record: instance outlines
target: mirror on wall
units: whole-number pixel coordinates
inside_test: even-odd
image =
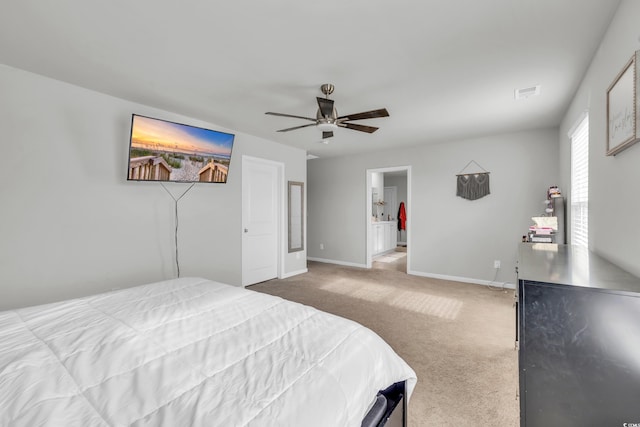
[[[288,253],[304,250],[304,226],[303,222],[304,214],[304,183],[300,182],[288,181]]]
[[[375,220],[384,220],[385,207],[386,203],[382,198],[382,194],[375,188],[372,194],[372,215]]]
[[[377,203],[379,198],[378,193],[375,188],[374,190],[373,188],[372,197],[372,215],[373,217],[377,217],[378,215],[378,208]]]

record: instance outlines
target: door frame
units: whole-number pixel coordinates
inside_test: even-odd
[[[372,227],[371,214],[373,206],[372,199],[372,173],[379,173],[403,171],[407,171],[407,192],[406,211],[408,219],[406,226],[407,262],[407,273],[411,271],[410,266],[411,256],[410,258],[411,248],[411,221],[413,217],[411,213],[412,204],[411,200],[412,194],[411,185],[412,181],[411,174],[411,165],[403,166],[369,169],[366,170],[366,204],[364,217],[366,226],[366,268],[371,269],[372,267],[373,250],[372,245]]]
[[[245,167],[251,163],[272,166],[276,168],[277,177],[276,192],[277,219],[276,223],[277,247],[277,278],[282,280],[285,269],[284,264],[285,259],[284,254],[284,243],[287,239],[284,235],[286,228],[284,223],[286,219],[284,214],[285,210],[285,200],[284,196],[285,188],[285,167],[284,163],[257,157],[242,155],[243,182],[241,186],[241,207],[244,202],[245,194],[244,178]],[[245,224],[243,223],[244,215],[242,215],[240,232],[241,236],[241,281],[243,288],[251,284],[245,283],[244,256],[244,234]]]

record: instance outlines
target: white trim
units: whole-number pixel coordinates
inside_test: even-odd
[[[308,257],[307,260],[312,261],[324,263],[334,264],[339,265],[352,267],[363,268],[369,268],[364,264],[360,264],[342,261],[325,259],[319,258]]]
[[[412,207],[412,165],[401,166],[367,169],[366,172],[366,210],[365,214],[366,234],[365,251],[366,263],[364,268],[372,269],[373,250],[372,245],[372,227],[371,214],[373,206],[371,198],[372,190],[372,174],[389,172],[406,171],[407,175],[407,192],[406,211],[407,215],[406,230],[407,264],[407,272],[410,271],[411,249],[411,222],[413,218],[411,211]]]
[[[285,273],[279,278],[284,279],[291,277],[306,273],[308,272],[308,269],[306,268],[304,269],[303,269],[287,273]]]
[[[474,284],[482,285],[487,286],[502,287],[506,289],[515,289],[515,285],[507,282],[497,282],[477,279],[455,276],[442,275],[438,274],[427,273],[416,271],[409,271],[408,269],[408,274],[423,277],[452,281]]]
[[[582,123],[584,119],[588,116],[589,112],[588,110],[585,110],[580,113],[578,117],[567,133],[568,138],[571,139],[576,130]]]
[[[365,261],[366,263],[365,268],[372,268],[372,258],[373,254],[372,241],[372,225],[371,227],[373,206],[372,197],[372,171],[368,170],[366,172],[366,194],[365,198],[366,202],[365,223],[366,223],[365,242]]]

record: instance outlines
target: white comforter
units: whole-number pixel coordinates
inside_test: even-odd
[[[0,426],[191,426],[359,426],[376,392],[397,381],[408,380],[409,395],[415,383],[415,373],[379,336],[357,323],[279,298],[198,278],[182,278],[74,300],[0,313]]]

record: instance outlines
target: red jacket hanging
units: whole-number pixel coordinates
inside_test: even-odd
[[[397,224],[398,230],[402,230],[406,229],[406,214],[404,202],[401,202],[399,207],[398,216],[397,214],[398,222]]]

